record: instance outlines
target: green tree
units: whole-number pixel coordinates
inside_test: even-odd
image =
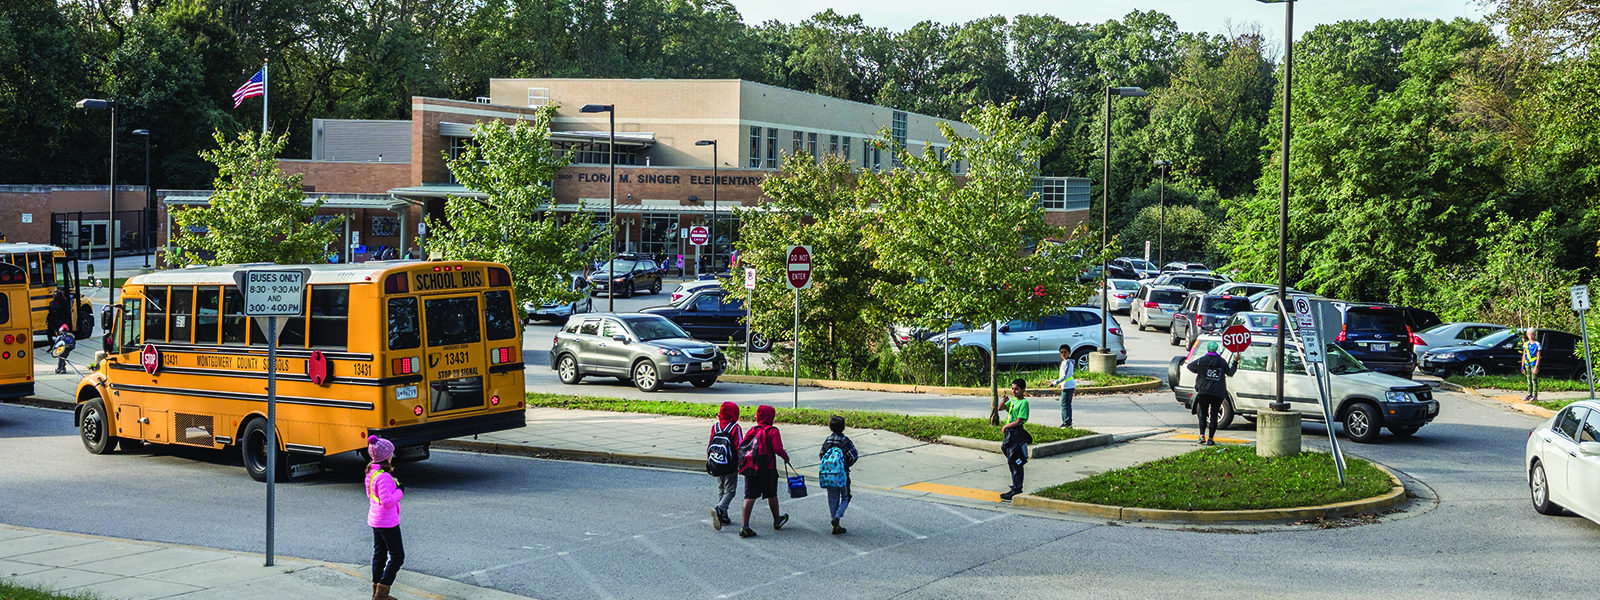
[[[981,324],[1042,317],[1079,303],[1087,296],[1087,289],[1077,283],[1077,276],[1091,261],[1098,262],[1103,254],[1097,242],[1046,223],[1036,195],[1030,192],[1041,156],[1050,150],[1057,131],[1045,118],[1015,119],[1016,102],[971,109],[962,118],[980,134],[974,138],[963,138],[946,125],[941,128],[949,146],[944,154],[928,151],[919,155],[899,150],[905,168],[865,180],[864,193],[879,200],[879,224],[871,229],[867,242],[876,250],[878,267],[899,277],[876,284],[873,291],[890,309],[924,326],[941,329],[950,321]],[[998,423],[998,387],[994,356],[990,353],[991,421]],[[969,165],[964,181],[953,172],[957,160]],[[991,326],[991,349],[997,333]]]
[[[1433,301],[1427,305],[1446,320],[1479,321],[1517,327],[1538,327],[1575,330],[1577,323],[1570,306],[1568,288],[1578,282],[1578,273],[1557,267],[1556,258],[1562,253],[1553,235],[1555,213],[1547,211],[1532,221],[1515,221],[1505,214],[1496,215],[1484,225],[1486,235],[1477,241],[1477,258],[1467,264],[1439,270],[1431,274],[1430,283],[1436,292],[1428,297]]]
[[[212,135],[219,148],[203,152],[201,157],[214,164],[218,172],[208,206],[176,209],[171,212],[175,224],[177,256],[168,256],[169,265],[205,264],[210,265],[262,262],[281,264],[307,264],[324,262],[328,247],[336,240],[335,222],[312,223],[311,219],[323,203],[320,199],[308,205],[301,187],[302,174],[285,175],[277,169],[276,158],[287,143],[287,135],[276,138],[247,131],[232,142],[219,130]]]
[[[450,260],[490,261],[506,265],[512,274],[516,297],[527,302],[571,302],[584,292],[571,290],[571,278],[576,273],[604,255],[604,246],[589,243],[595,232],[592,215],[581,210],[564,220],[555,211],[552,188],[557,172],[568,164],[570,157],[559,152],[550,141],[550,124],[557,108],[553,105],[541,108],[531,121],[520,120],[510,126],[501,121],[479,122],[474,143],[447,163],[454,177],[466,188],[476,193],[474,197],[449,197],[446,201],[444,222],[429,219],[426,249]]]
[[[1199,209],[1191,205],[1170,205],[1166,207],[1164,221],[1164,238],[1160,234],[1163,220],[1159,206],[1148,206],[1142,209],[1119,237],[1123,244],[1122,252],[1130,256],[1142,256],[1144,242],[1149,241],[1151,245],[1150,260],[1155,261],[1162,257],[1167,261],[1186,261],[1201,262],[1210,266],[1219,266],[1219,255],[1215,244],[1220,235],[1220,223],[1208,217]],[[1158,241],[1164,240],[1164,253],[1158,253]]]

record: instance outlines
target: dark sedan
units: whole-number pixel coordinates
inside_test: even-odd
[[[653,295],[661,293],[662,287],[662,278],[655,262],[648,259],[634,259],[619,257],[609,263],[600,265],[589,277],[591,296],[603,292],[609,295],[615,294],[631,298],[636,291],[647,291]]]
[[[719,287],[709,287],[695,290],[691,296],[672,305],[647,308],[639,312],[661,316],[675,323],[697,339],[715,343],[725,343],[731,340],[737,345],[745,339],[745,325],[746,311],[741,300],[727,296],[727,292]],[[751,351],[766,352],[771,348],[771,341],[759,332],[753,332],[750,336]]]
[[[1423,354],[1419,366],[1423,372],[1443,377],[1451,375],[1480,376],[1496,374],[1515,374],[1521,371],[1522,344],[1526,334],[1516,329],[1505,329],[1462,345],[1438,347],[1429,350]],[[1581,339],[1576,335],[1560,331],[1540,329],[1537,334],[1541,344],[1540,376],[1584,380],[1587,375],[1584,361],[1578,353]]]

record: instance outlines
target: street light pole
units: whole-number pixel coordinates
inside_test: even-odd
[[[1102,259],[1101,284],[1101,334],[1099,344],[1099,351],[1102,355],[1109,354],[1108,337],[1109,307],[1108,278],[1108,266],[1105,253],[1108,237],[1110,174],[1110,140],[1113,97],[1141,97],[1148,94],[1139,87],[1107,87],[1104,133],[1104,141],[1102,221],[1101,244]],[[1113,358],[1108,372],[1114,372],[1116,363]]]
[[[141,248],[144,252],[145,262],[144,267],[150,268],[150,246],[148,233],[151,211],[153,207],[153,199],[150,181],[150,131],[146,129],[136,129],[130,133],[145,138],[145,194],[146,206],[141,215],[140,230]]]
[[[106,233],[108,244],[108,304],[114,305],[116,301],[115,255],[116,243],[115,227],[116,219],[116,153],[118,120],[117,103],[111,100],[95,99],[82,99],[75,104],[79,109],[109,109],[111,118],[110,137],[110,153],[109,174],[110,190],[108,196],[108,220]],[[90,255],[92,260],[92,250]]]
[[[1164,265],[1164,215],[1165,209],[1164,196],[1165,180],[1168,169],[1172,163],[1167,160],[1158,160],[1155,164],[1161,168],[1159,199],[1160,211],[1159,209],[1158,242],[1158,265]]]
[[[1275,411],[1286,411],[1291,407],[1284,399],[1285,374],[1284,369],[1285,335],[1288,324],[1285,307],[1286,299],[1286,251],[1290,166],[1292,68],[1293,0],[1257,0],[1264,3],[1275,3],[1282,2],[1286,4],[1284,40],[1285,44],[1285,66],[1283,82],[1283,103],[1282,112],[1280,194],[1278,261],[1278,302],[1279,324],[1277,335],[1275,387],[1274,401],[1268,407]]]
[[[610,233],[607,266],[608,312],[615,312],[614,300],[616,295],[615,284],[616,223],[615,212],[615,116],[614,105],[606,105],[586,104],[579,111],[583,113],[591,113],[604,112],[608,113],[609,123],[608,146],[608,182],[609,190],[608,213],[608,226]]]
[[[711,222],[711,238],[710,242],[711,248],[711,268],[714,278],[718,269],[716,241],[717,220],[718,162],[718,147],[717,140],[698,140],[695,145],[700,146],[708,145],[712,147],[713,153],[713,191],[712,195],[713,211]]]

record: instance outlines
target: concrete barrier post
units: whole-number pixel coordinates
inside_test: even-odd
[[[1115,374],[1117,369],[1117,355],[1111,352],[1093,352],[1088,355],[1089,359],[1089,372]]]
[[[1296,412],[1285,412],[1265,410],[1257,412],[1257,455],[1263,457],[1273,457],[1292,456],[1300,453],[1302,448],[1301,415]]]

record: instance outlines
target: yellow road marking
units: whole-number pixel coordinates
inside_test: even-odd
[[[997,503],[1001,502],[1000,492],[940,484],[928,482],[921,482],[900,487],[900,489],[960,497]]]
[[[1241,439],[1221,437],[1215,437],[1215,441],[1219,443],[1230,444],[1247,444],[1252,442],[1252,440]],[[1195,434],[1177,434],[1168,439],[1189,440],[1197,440],[1200,438]]]

